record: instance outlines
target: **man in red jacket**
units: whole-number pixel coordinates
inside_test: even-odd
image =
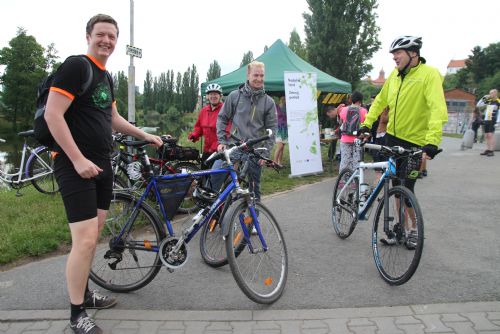
[[[208,169],[212,167],[204,164],[204,162],[212,153],[217,151],[218,141],[216,131],[216,123],[219,112],[223,105],[221,101],[222,95],[221,85],[214,83],[207,85],[206,93],[209,103],[201,109],[196,123],[195,124],[193,132],[188,135],[188,140],[194,142],[198,141],[201,136],[204,136],[205,140],[203,149],[202,160],[202,169]]]

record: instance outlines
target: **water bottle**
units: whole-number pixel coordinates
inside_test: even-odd
[[[362,183],[361,185],[360,183],[360,191],[359,198],[361,203],[363,203],[367,200],[371,193],[371,189],[370,185],[366,183]]]

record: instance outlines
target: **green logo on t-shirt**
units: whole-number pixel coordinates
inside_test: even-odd
[[[93,103],[99,108],[102,109],[106,109],[110,107],[112,103],[111,98],[111,93],[109,87],[109,86],[102,82],[97,85],[97,86],[93,93],[92,98]]]

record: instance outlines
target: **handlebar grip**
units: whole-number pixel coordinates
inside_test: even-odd
[[[209,165],[216,160],[223,159],[224,157],[224,153],[222,152],[214,152],[205,160],[205,164],[208,165]]]

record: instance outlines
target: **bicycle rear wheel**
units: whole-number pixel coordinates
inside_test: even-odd
[[[372,238],[372,246],[374,258],[377,269],[384,280],[391,285],[401,285],[408,281],[414,274],[419,264],[423,249],[424,241],[424,224],[422,212],[415,195],[408,189],[402,186],[398,186],[390,188],[388,194],[389,201],[387,203],[381,200],[377,208],[373,223]],[[388,216],[387,229],[384,229],[384,210],[386,205],[388,205]]]
[[[35,155],[33,157],[28,168],[28,174],[30,178],[35,177],[40,174],[47,174],[36,178],[31,181],[34,187],[40,192],[46,194],[54,194],[59,191],[59,187],[54,174],[54,159],[52,155],[52,151],[46,147],[41,150]]]
[[[282,232],[276,220],[270,211],[260,202],[255,203],[255,211],[258,217],[258,224],[253,221],[247,201],[243,199],[233,203],[225,215],[224,224],[228,224],[229,231],[226,241],[226,248],[228,260],[232,273],[238,285],[248,298],[260,304],[270,304],[279,299],[283,292],[287,281],[288,265],[287,249]],[[260,230],[267,248],[263,246],[257,233],[252,231],[254,224],[256,228]],[[245,235],[243,227],[247,230],[248,239]]]
[[[357,223],[358,214],[357,213],[359,198],[359,186],[358,188],[359,179],[355,178],[351,183],[347,184],[348,179],[353,175],[353,171],[349,169],[343,169],[337,178],[333,191],[332,202],[332,224],[337,235],[342,239],[344,239],[350,236],[354,230]],[[340,191],[347,187],[342,193]]]
[[[199,209],[192,195],[198,181],[194,179],[192,184],[182,202],[177,210],[180,213],[189,214],[193,213]],[[195,164],[190,162],[180,162],[172,166],[177,173],[181,173],[182,169],[184,169],[188,172],[193,172],[201,169]]]
[[[118,292],[127,292],[139,289],[151,282],[158,273],[162,265],[158,251],[158,247],[165,235],[163,227],[153,209],[143,202],[134,212],[135,200],[131,195],[123,193],[114,193],[103,230],[95,254],[89,278],[98,285],[111,291]],[[131,215],[134,221],[123,232],[122,230]],[[118,242],[113,242],[122,232],[123,234]]]

